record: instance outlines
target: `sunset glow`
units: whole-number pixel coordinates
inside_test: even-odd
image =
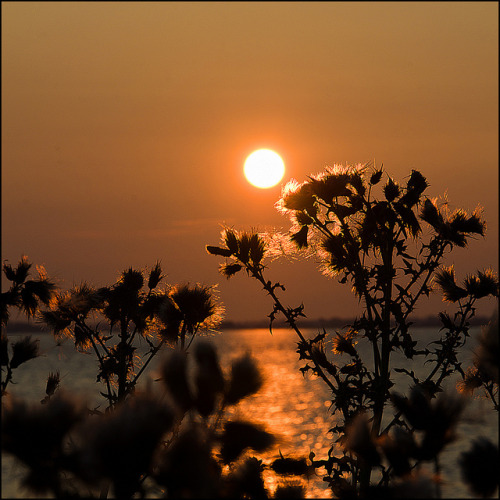
[[[255,186],[261,188],[270,188],[280,182],[284,175],[285,171],[285,166],[281,157],[273,151],[268,149],[260,149],[249,155],[245,162],[244,169],[244,173],[248,181]]]

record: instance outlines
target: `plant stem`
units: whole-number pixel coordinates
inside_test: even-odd
[[[152,359],[157,353],[166,341],[162,339],[158,345],[151,352],[149,357],[143,365],[137,374],[132,381],[130,385],[133,387],[136,383],[138,379],[144,371]]]
[[[306,340],[297,326],[295,320],[281,303],[281,302],[274,292],[272,286],[266,282],[260,269],[247,265],[247,268],[252,275],[261,283],[263,287],[272,298],[279,311],[287,318],[287,321],[306,347],[308,344]],[[315,361],[309,348],[307,349],[318,373],[332,391],[336,391],[336,388],[325,374],[320,366]]]

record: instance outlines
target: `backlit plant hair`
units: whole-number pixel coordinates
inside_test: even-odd
[[[406,181],[400,183],[388,176],[382,168],[374,169],[361,165],[346,167],[337,165],[300,183],[294,179],[286,185],[276,206],[279,211],[289,216],[292,224],[288,237],[299,253],[318,255],[323,273],[349,284],[363,306],[363,312],[342,332],[321,332],[307,339],[300,326],[300,318],[305,316],[303,305],[288,308],[280,297],[285,288],[281,283],[268,280],[266,276],[266,242],[272,238],[226,228],[222,234],[222,247],[207,246],[208,253],[227,259],[219,269],[228,278],[243,270],[260,284],[272,300],[273,308],[269,315],[271,327],[279,314],[299,337],[297,353],[306,363],[300,370],[304,373],[311,372],[322,380],[332,392],[332,412],[341,414],[341,423],[330,429],[337,436],[325,460],[316,460],[312,451],[310,457],[312,467],[326,469],[325,479],[336,496],[365,496],[377,488],[380,494],[395,494],[404,490],[403,482],[415,484],[422,479],[413,471],[423,461],[434,462],[436,472],[440,471],[439,454],[454,436],[453,432],[462,404],[448,397],[440,398],[434,405],[430,402],[442,388],[443,381],[453,373],[467,377],[456,354],[469,338],[469,321],[474,316],[476,301],[484,297],[498,297],[498,277],[492,270],[484,270],[466,278],[463,284],[457,284],[454,267],[442,267],[444,256],[455,247],[465,247],[470,237],[484,236],[486,227],[480,208],[469,214],[462,209],[449,213],[447,202],[441,205],[424,195],[429,184],[418,170],[412,170]],[[446,312],[438,314],[442,324],[441,335],[422,350],[412,335],[410,317],[419,299],[430,294],[433,288],[441,289],[445,300],[457,306],[457,312],[452,316]],[[430,367],[427,377],[421,379],[404,366],[391,367],[391,354],[398,349],[409,360],[424,356]],[[435,419],[437,424],[419,428],[413,417],[412,402],[416,397]],[[406,375],[414,388],[409,401],[394,391],[393,372]],[[372,360],[360,359],[353,338],[370,344]],[[413,432],[422,429],[422,442],[409,445],[407,431]],[[488,393],[497,409],[498,384]],[[324,347],[328,341],[333,345],[333,359]],[[396,412],[392,418],[387,414],[392,400]],[[439,483],[429,483],[430,487],[440,496]],[[410,465],[402,468],[396,464],[399,459]],[[349,358],[343,367],[341,355]],[[336,457],[340,450],[345,455],[341,458]]]

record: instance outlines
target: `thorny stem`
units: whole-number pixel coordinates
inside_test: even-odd
[[[454,335],[453,340],[453,347],[458,339],[464,328],[465,323],[475,301],[476,300],[471,297],[465,306],[465,312],[462,312],[462,318],[460,323]],[[441,359],[437,360],[436,364],[434,368],[424,381],[427,382],[431,381],[433,377],[444,362],[444,366],[442,370],[442,374],[436,383],[439,384],[444,377],[443,374],[445,370],[449,364],[448,356],[443,356]]]
[[[136,383],[138,379],[144,371],[152,359],[157,353],[166,341],[162,339],[158,345],[150,352],[150,355],[134,378],[130,383],[131,387],[135,386]]]
[[[370,323],[373,324],[373,315],[377,316],[377,318],[380,322],[380,316],[367,289],[366,284],[363,284],[362,294],[364,298]],[[375,336],[372,336],[371,340],[374,356],[375,373],[379,375],[380,359],[380,354]],[[327,236],[333,236],[326,224],[320,221],[317,216],[310,216],[316,224],[314,224],[321,232]],[[360,276],[363,274],[364,266],[357,253],[354,267],[355,269],[355,273]],[[340,223],[343,232],[351,244],[355,243],[353,238],[346,223],[342,220]],[[369,207],[369,200],[363,200],[368,205]],[[328,208],[325,204],[320,204],[326,208]],[[363,252],[363,260],[365,255]]]
[[[8,384],[12,379],[12,374],[13,372],[9,363],[7,366],[7,373],[6,378],[2,383],[2,396]]]
[[[417,293],[405,307],[406,311],[402,315],[403,322],[413,310],[415,304],[424,290],[434,271],[442,257],[448,242],[441,242],[441,245],[437,254],[433,257],[433,253],[429,252],[427,259],[422,269],[427,269],[427,274]],[[399,294],[399,298],[403,301],[403,297],[407,295],[410,288],[421,277],[421,273],[419,273],[412,278],[403,291]],[[394,336],[401,330],[402,323],[399,323],[395,329]]]
[[[118,352],[119,356],[118,363],[118,400],[122,400],[125,396],[127,392],[126,382],[127,380],[127,364],[126,355],[124,347],[127,346],[128,328],[128,318],[122,318],[121,323],[121,330],[119,335],[120,339],[118,346]]]
[[[296,324],[295,320],[281,303],[281,302],[274,292],[272,286],[268,284],[264,278],[261,270],[257,266],[253,266],[246,264],[247,269],[251,272],[252,276],[258,280],[273,300],[278,309],[287,319],[290,326],[297,334],[306,347],[307,345],[307,341]],[[318,373],[332,391],[336,391],[335,387],[325,374],[322,369],[313,358],[311,351],[310,351],[308,347],[308,351]]]
[[[199,328],[199,325],[197,325],[193,332],[190,340],[185,350],[187,351],[189,348],[194,339],[197,332]]]
[[[93,336],[89,336],[94,350],[98,358],[101,368],[105,367],[104,366],[103,363],[103,359],[100,353],[94,340]],[[105,381],[106,379],[107,389],[107,399],[108,397],[110,407],[112,407],[114,403],[113,402],[113,397],[111,388],[109,380],[110,379],[106,376]]]
[[[180,335],[181,343],[181,350],[184,350],[185,341],[186,331],[186,324],[184,320]]]
[[[465,312],[462,312],[462,318],[460,323],[457,329],[456,336],[458,339],[458,335],[463,331],[464,326],[467,319],[467,315],[471,312],[475,299],[471,299],[465,306]],[[433,377],[445,361],[445,357],[440,358],[442,359],[436,360],[436,364],[431,372],[422,383],[424,384],[431,381]],[[391,427],[397,422],[402,414],[399,410],[391,421],[385,428],[382,433],[388,432]],[[498,409],[498,406],[493,399],[493,395],[490,394],[495,405],[496,409]],[[438,380],[437,385],[441,382],[444,377]],[[448,364],[447,362],[445,369]]]
[[[390,341],[390,332],[391,314],[390,307],[392,296],[393,279],[392,275],[393,259],[393,233],[391,229],[390,239],[388,238],[386,247],[382,251],[382,256],[386,278],[383,301],[385,306],[382,310],[383,319],[382,332],[380,377],[379,378],[381,385],[378,390],[374,404],[374,413],[372,427],[372,432],[375,436],[379,435],[381,425],[389,379],[389,365],[391,348]],[[371,471],[370,465],[361,468],[360,486],[362,494],[367,493],[370,481]]]
[[[497,402],[492,382],[487,384],[483,384],[485,390],[493,402],[494,408],[497,411],[499,411],[499,405],[498,402]],[[497,393],[498,395],[498,390]]]

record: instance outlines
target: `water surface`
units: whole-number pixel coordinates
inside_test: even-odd
[[[297,347],[297,338],[294,332],[284,329],[274,330],[272,336],[267,329],[249,329],[245,330],[229,330],[209,337],[217,346],[223,366],[228,371],[232,359],[249,350],[256,359],[265,377],[264,387],[256,394],[246,399],[231,411],[231,417],[247,419],[261,423],[278,438],[277,446],[269,453],[258,456],[266,463],[270,463],[281,452],[284,456],[307,457],[312,450],[318,459],[326,457],[332,441],[332,436],[328,431],[336,422],[330,411],[330,394],[322,380],[303,376],[299,369],[305,363],[298,360]],[[105,405],[99,392],[103,387],[96,383],[97,365],[94,355],[77,352],[69,341],[58,347],[51,335],[39,335],[42,357],[23,364],[15,373],[16,385],[9,386],[11,392],[35,401],[43,399],[47,374],[59,370],[61,375],[61,387],[84,396],[96,406]],[[450,445],[443,454],[444,497],[471,497],[461,480],[456,460],[460,452],[468,449],[473,438],[481,435],[490,438],[494,443],[498,441],[498,414],[491,409],[491,402],[476,397],[467,407],[458,429],[459,439]],[[17,479],[20,474],[20,468],[4,458],[2,465],[2,497],[13,497],[23,495],[17,488]],[[330,497],[330,491],[320,477],[311,477],[308,482],[307,497]],[[414,370],[417,376],[424,376],[430,369],[420,361],[411,364],[396,354],[394,362],[403,362],[403,366]],[[436,329],[415,329],[413,333],[423,347],[436,333]],[[410,382],[407,377],[399,375],[395,376],[397,391],[407,393]],[[266,485],[273,492],[278,480],[271,474],[266,474]],[[472,356],[471,348],[466,348],[461,356],[468,365]],[[360,354],[369,358],[368,346],[359,345]],[[149,375],[143,375],[144,380],[153,374],[159,358],[151,364]],[[453,391],[457,377],[446,385]],[[315,336],[319,330],[307,330],[308,336]],[[20,335],[10,335],[12,341]],[[471,329],[472,337],[478,329]],[[348,359],[339,358],[341,364]]]

